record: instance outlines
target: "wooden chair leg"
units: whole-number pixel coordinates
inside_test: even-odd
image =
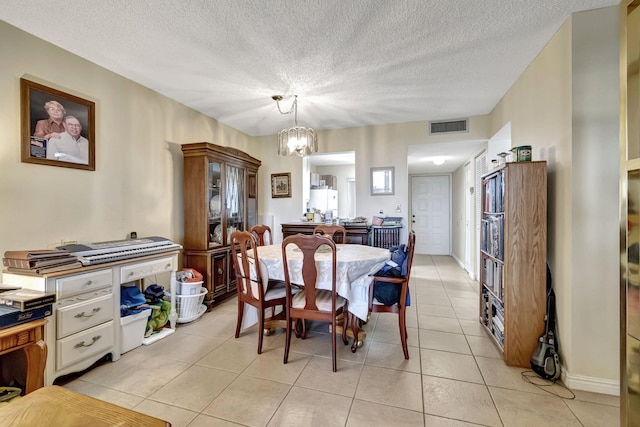
[[[407,341],[408,336],[406,328],[406,315],[405,308],[403,307],[398,315],[399,319],[400,336],[403,350],[405,359],[409,361],[409,354],[408,350]]]
[[[301,324],[302,328],[301,337],[303,340],[306,339],[306,319],[300,319]]]
[[[337,359],[336,355],[337,349],[337,333],[336,329],[337,323],[335,318],[334,316],[332,323],[332,368],[333,372],[337,372]]]
[[[287,314],[286,328],[285,331],[285,347],[283,364],[287,364],[288,360],[289,351],[291,338],[292,320]]]
[[[348,345],[347,333],[347,329],[350,316],[349,312],[345,310],[343,313],[342,320],[342,335],[341,333],[343,343],[344,345]]]
[[[239,336],[240,331],[243,317],[244,306],[244,302],[242,302],[239,298],[238,301],[238,313],[236,330],[235,334],[235,338],[238,338]]]
[[[262,350],[263,339],[264,333],[264,326],[265,322],[264,315],[264,309],[262,308],[258,308],[258,325],[259,329],[258,332],[259,336],[258,343],[258,354],[261,354]]]

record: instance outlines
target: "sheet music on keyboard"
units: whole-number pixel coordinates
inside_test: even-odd
[[[144,238],[108,241],[85,244],[75,244],[60,246],[56,249],[67,250],[81,261],[83,265],[93,265],[166,252],[178,250],[182,249],[182,246],[168,239],[162,237],[155,236]]]

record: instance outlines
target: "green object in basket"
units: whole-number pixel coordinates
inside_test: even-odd
[[[147,323],[145,334],[145,337],[148,337],[154,330],[162,327],[168,322],[169,316],[171,310],[171,306],[170,302],[166,301],[156,303],[156,306],[159,306],[159,309],[152,309],[151,319]]]

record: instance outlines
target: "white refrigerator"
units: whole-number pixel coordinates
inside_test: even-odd
[[[338,195],[337,190],[329,189],[310,189],[310,198],[308,206],[311,209],[318,209],[323,212],[331,211],[334,218],[337,217],[338,201]]]

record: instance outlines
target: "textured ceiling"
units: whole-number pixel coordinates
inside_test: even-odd
[[[619,4],[619,0],[450,0],[190,0],[2,0],[0,19],[195,109],[249,135],[271,135],[292,123],[292,117],[279,115],[271,95],[299,96],[298,122],[318,130],[426,120],[453,119],[489,113],[504,94],[572,12]]]

